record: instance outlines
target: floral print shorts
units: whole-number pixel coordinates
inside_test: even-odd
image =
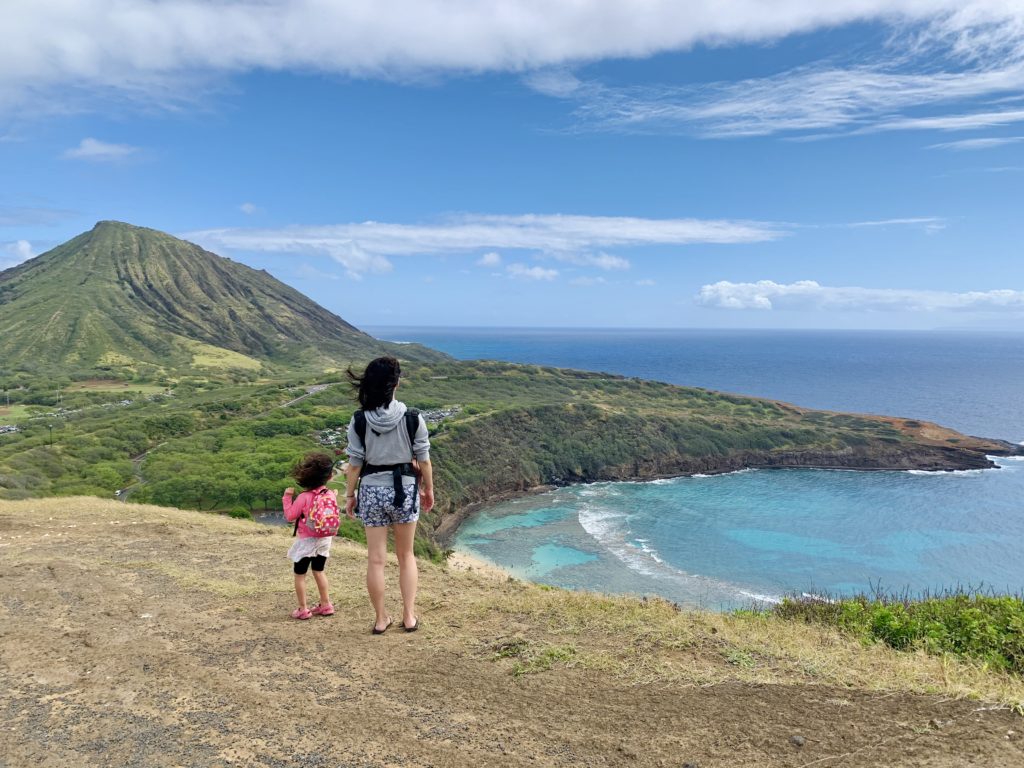
[[[361,486],[358,491],[358,516],[366,527],[377,527],[416,522],[419,517],[419,498],[416,486],[405,486],[406,496],[405,503],[399,508],[394,506],[394,488],[390,486]]]

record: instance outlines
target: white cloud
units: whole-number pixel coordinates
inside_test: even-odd
[[[935,144],[928,147],[930,149],[941,149],[963,151],[983,150],[1007,145],[1017,143],[1024,140],[1024,136],[1014,136],[1010,137],[1001,137],[979,138],[969,139]]]
[[[498,267],[502,262],[500,254],[493,252],[489,252],[480,257],[476,262],[477,265],[483,267]]]
[[[341,279],[340,275],[322,270],[307,264],[301,264],[295,271],[295,276],[299,278],[314,281],[321,282],[325,280],[336,281]]]
[[[1024,122],[1024,110],[1002,110],[1000,111],[986,111],[928,117],[905,117],[884,121],[861,132],[895,131],[902,130],[928,130],[951,131],[986,129]],[[1023,81],[1018,87],[1024,87]]]
[[[644,57],[703,44],[755,43],[855,22],[883,22],[895,26],[930,23],[929,37],[941,40],[965,57],[981,45],[1008,47],[1023,15],[1018,0],[783,0],[771,3],[748,0],[646,0],[642,5],[614,0],[495,0],[385,0],[341,3],[322,0],[152,0],[142,3],[120,0],[33,0],[4,8],[4,44],[0,49],[0,105],[28,101],[44,104],[47,90],[58,86],[88,92],[111,91],[130,98],[173,98],[187,92],[197,78],[238,73],[257,69],[330,72],[359,77],[402,77],[427,72],[519,71],[617,57]],[[550,93],[569,84],[552,80],[545,85]]]
[[[587,287],[606,284],[607,280],[603,277],[596,277],[584,276],[575,278],[569,281],[572,285],[576,286]]]
[[[253,215],[261,211],[261,209],[253,203],[249,202],[245,202],[237,207],[240,211],[247,215]]]
[[[130,145],[109,143],[92,138],[84,138],[77,147],[69,149],[63,153],[63,157],[70,159],[77,159],[98,162],[115,162],[123,160],[139,152],[139,148]]]
[[[894,33],[883,51],[844,65],[835,57],[765,77],[691,85],[609,86],[597,81],[585,81],[564,70],[528,74],[524,80],[539,93],[575,102],[575,128],[642,133],[680,133],[706,137],[736,137],[781,134],[806,138],[848,133],[905,130],[962,130],[1004,125],[1024,121],[1024,109],[992,109],[992,101],[1009,94],[1011,101],[1024,90],[1024,4],[1017,2],[965,2],[955,4],[921,2],[914,11],[898,3],[889,3]],[[928,108],[929,114],[914,114]]]
[[[936,232],[946,228],[947,224],[946,220],[940,217],[907,217],[878,220],[862,221],[849,223],[841,226],[852,228],[862,228],[902,226],[919,227],[930,233]]]
[[[626,270],[630,268],[631,264],[628,260],[624,258],[603,253],[595,254],[571,254],[557,253],[553,255],[560,260],[581,266],[592,266],[604,270]]]
[[[520,263],[511,263],[506,268],[507,272],[514,277],[536,280],[551,281],[557,278],[559,273],[557,270],[538,266],[529,267]]]
[[[750,221],[547,215],[486,215],[462,214],[434,224],[400,224],[369,221],[336,225],[274,229],[217,229],[190,233],[186,236],[213,250],[218,248],[289,253],[325,253],[356,274],[391,270],[391,257],[413,255],[470,252],[491,248],[531,251],[574,264],[605,269],[626,269],[629,261],[599,252],[601,248],[653,245],[685,245],[699,243],[728,244],[763,242],[777,239],[789,234],[782,225]]]
[[[735,283],[724,281],[703,286],[697,298],[697,304],[721,309],[880,311],[1003,311],[1024,312],[1024,291],[1002,289],[986,291],[952,292],[904,289],[823,286],[814,281],[801,281],[785,284],[764,280],[753,283]]]
[[[6,269],[17,265],[32,258],[36,255],[30,242],[25,240],[19,240],[17,241],[0,244],[0,269]]]
[[[635,285],[642,287],[648,287],[655,286],[656,282],[651,279],[640,279],[635,282]]]
[[[1024,110],[969,110],[965,113],[924,116],[899,116],[898,111],[956,102],[1024,89],[1024,50],[1021,61],[997,71],[911,75],[889,73],[878,65],[839,69],[816,66],[790,71],[774,77],[690,87],[661,86],[609,87],[597,82],[580,82],[571,92],[540,91],[576,101],[576,129],[610,130],[631,133],[683,133],[708,138],[730,138],[785,134],[824,138],[841,129],[855,133],[916,130],[953,131],[999,127],[1024,121]],[[526,81],[536,87],[537,81],[531,78]]]

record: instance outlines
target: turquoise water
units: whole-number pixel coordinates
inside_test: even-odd
[[[519,577],[563,587],[617,593],[657,594],[677,602],[717,609],[743,607],[757,601],[774,601],[789,593],[846,594],[874,589],[924,591],[959,585],[989,587],[998,591],[1024,591],[1024,459],[999,459],[1002,469],[955,473],[861,472],[822,470],[764,470],[640,483],[604,483],[573,487],[507,502],[475,515],[460,528],[455,547],[497,564]]]
[[[998,591],[1024,591],[1024,461],[999,459],[1005,469],[943,474],[801,470],[758,471],[639,484],[623,483],[576,487],[502,504],[469,519],[457,535],[456,546],[501,565],[521,577],[571,588],[661,595],[677,601],[717,608],[737,607],[795,592],[851,593],[880,585],[885,589],[918,591],[958,585],[986,585]],[[494,329],[394,328],[375,331],[380,338],[423,342],[463,359],[486,358],[596,370],[784,400],[811,407],[933,420],[968,433],[1018,442],[1024,440],[1024,334],[954,332]]]

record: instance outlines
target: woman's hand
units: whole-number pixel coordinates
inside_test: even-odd
[[[356,498],[353,496],[346,496],[346,506],[345,510],[346,514],[349,519],[355,520],[356,518],[354,511],[356,504]]]
[[[284,495],[291,496],[294,494],[294,489],[293,487],[289,487],[284,490]]]
[[[422,512],[428,512],[434,507],[434,496],[433,487],[429,488],[421,487],[419,492],[420,496],[420,507]]]

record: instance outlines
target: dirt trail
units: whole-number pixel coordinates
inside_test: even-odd
[[[337,541],[328,569],[338,616],[304,622],[288,619],[293,600],[285,531],[208,515],[94,500],[0,501],[0,648],[1,766],[409,766],[838,766],[1024,766],[1024,718],[968,700],[810,684],[752,684],[732,675],[720,652],[701,646],[644,650],[637,638],[585,631],[572,637],[575,657],[526,669],[504,651],[521,646],[563,648],[567,638],[553,619],[519,608],[560,594],[475,573],[422,565],[421,632],[370,636],[371,616],[362,590],[363,550]],[[622,654],[653,654],[647,681],[573,661],[593,650],[617,647]],[[658,659],[714,670],[706,684],[671,681],[656,672]],[[391,607],[398,611],[396,565],[388,565]]]

